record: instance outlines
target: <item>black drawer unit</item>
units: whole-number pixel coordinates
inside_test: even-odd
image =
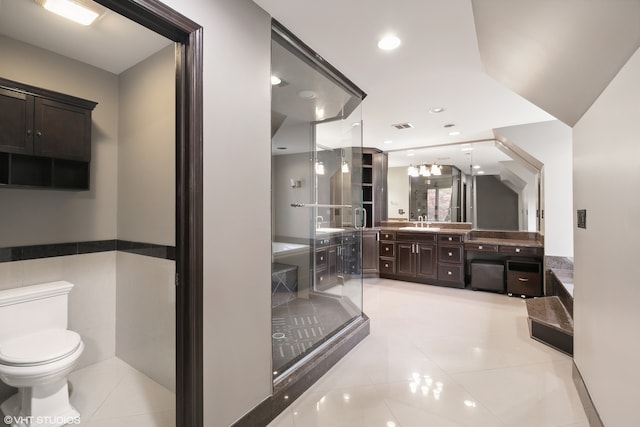
[[[510,295],[518,295],[522,297],[538,297],[543,296],[542,263],[535,260],[530,261],[511,259],[506,261],[507,277],[507,293]]]

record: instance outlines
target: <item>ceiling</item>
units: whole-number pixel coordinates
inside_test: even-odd
[[[49,12],[32,0],[0,0],[0,34],[59,54],[94,66],[115,74],[119,74],[173,42],[109,10],[91,26],[87,27],[79,25]]]
[[[318,2],[291,0],[253,0],[322,56],[368,94],[363,104],[364,145],[389,150],[495,138],[494,129],[559,119],[571,127],[640,45],[640,0],[400,0],[393,2],[378,0],[325,0]],[[82,27],[47,12],[32,0],[0,0],[0,33],[106,70],[118,74],[169,44],[169,40],[110,11],[90,27]],[[402,39],[402,45],[394,51],[384,52],[375,46],[380,37],[392,31]],[[414,128],[397,130],[392,124],[411,122]],[[446,110],[436,115],[428,111],[436,106]],[[460,131],[460,136],[449,136],[452,130]],[[444,128],[444,124],[454,124],[454,128]]]
[[[298,0],[253,0],[368,94],[363,104],[364,145],[389,150],[495,138],[493,129],[559,119],[572,127],[640,44],[640,0],[438,0],[401,0],[392,2],[379,0],[324,0],[320,2],[302,2]],[[394,33],[403,40],[398,50],[384,52],[377,48],[377,41],[386,33]],[[414,128],[397,130],[392,124],[411,122]],[[436,106],[446,110],[436,115],[428,111]],[[449,136],[451,130],[459,130],[460,136]],[[454,124],[454,128],[444,128],[444,124]]]

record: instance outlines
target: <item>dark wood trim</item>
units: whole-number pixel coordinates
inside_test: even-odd
[[[203,131],[202,84],[203,31],[202,27],[157,0],[95,0],[100,4],[178,43],[176,52],[176,291],[176,427],[203,427],[203,421],[203,354],[203,324],[202,320],[203,266],[202,256],[203,238],[202,206],[203,190],[202,168],[203,156]]]

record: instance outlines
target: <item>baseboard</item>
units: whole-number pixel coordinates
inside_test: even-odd
[[[601,419],[584,381],[574,361],[573,362],[573,366],[572,375],[574,384],[577,390],[582,404],[586,413],[590,427],[604,427],[604,424]]]

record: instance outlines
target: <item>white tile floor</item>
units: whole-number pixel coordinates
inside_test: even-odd
[[[73,388],[71,395],[71,403],[81,414],[81,427],[102,427],[125,426],[148,427],[175,427],[175,394],[127,364],[118,358],[113,358],[76,371],[69,375],[69,380]]]
[[[371,334],[275,420],[268,427],[451,427],[455,426],[574,427],[588,427],[587,420],[571,378],[572,366],[571,358],[529,338],[524,300],[491,293],[446,288],[380,279],[366,279],[364,293],[364,309],[371,319]]]

